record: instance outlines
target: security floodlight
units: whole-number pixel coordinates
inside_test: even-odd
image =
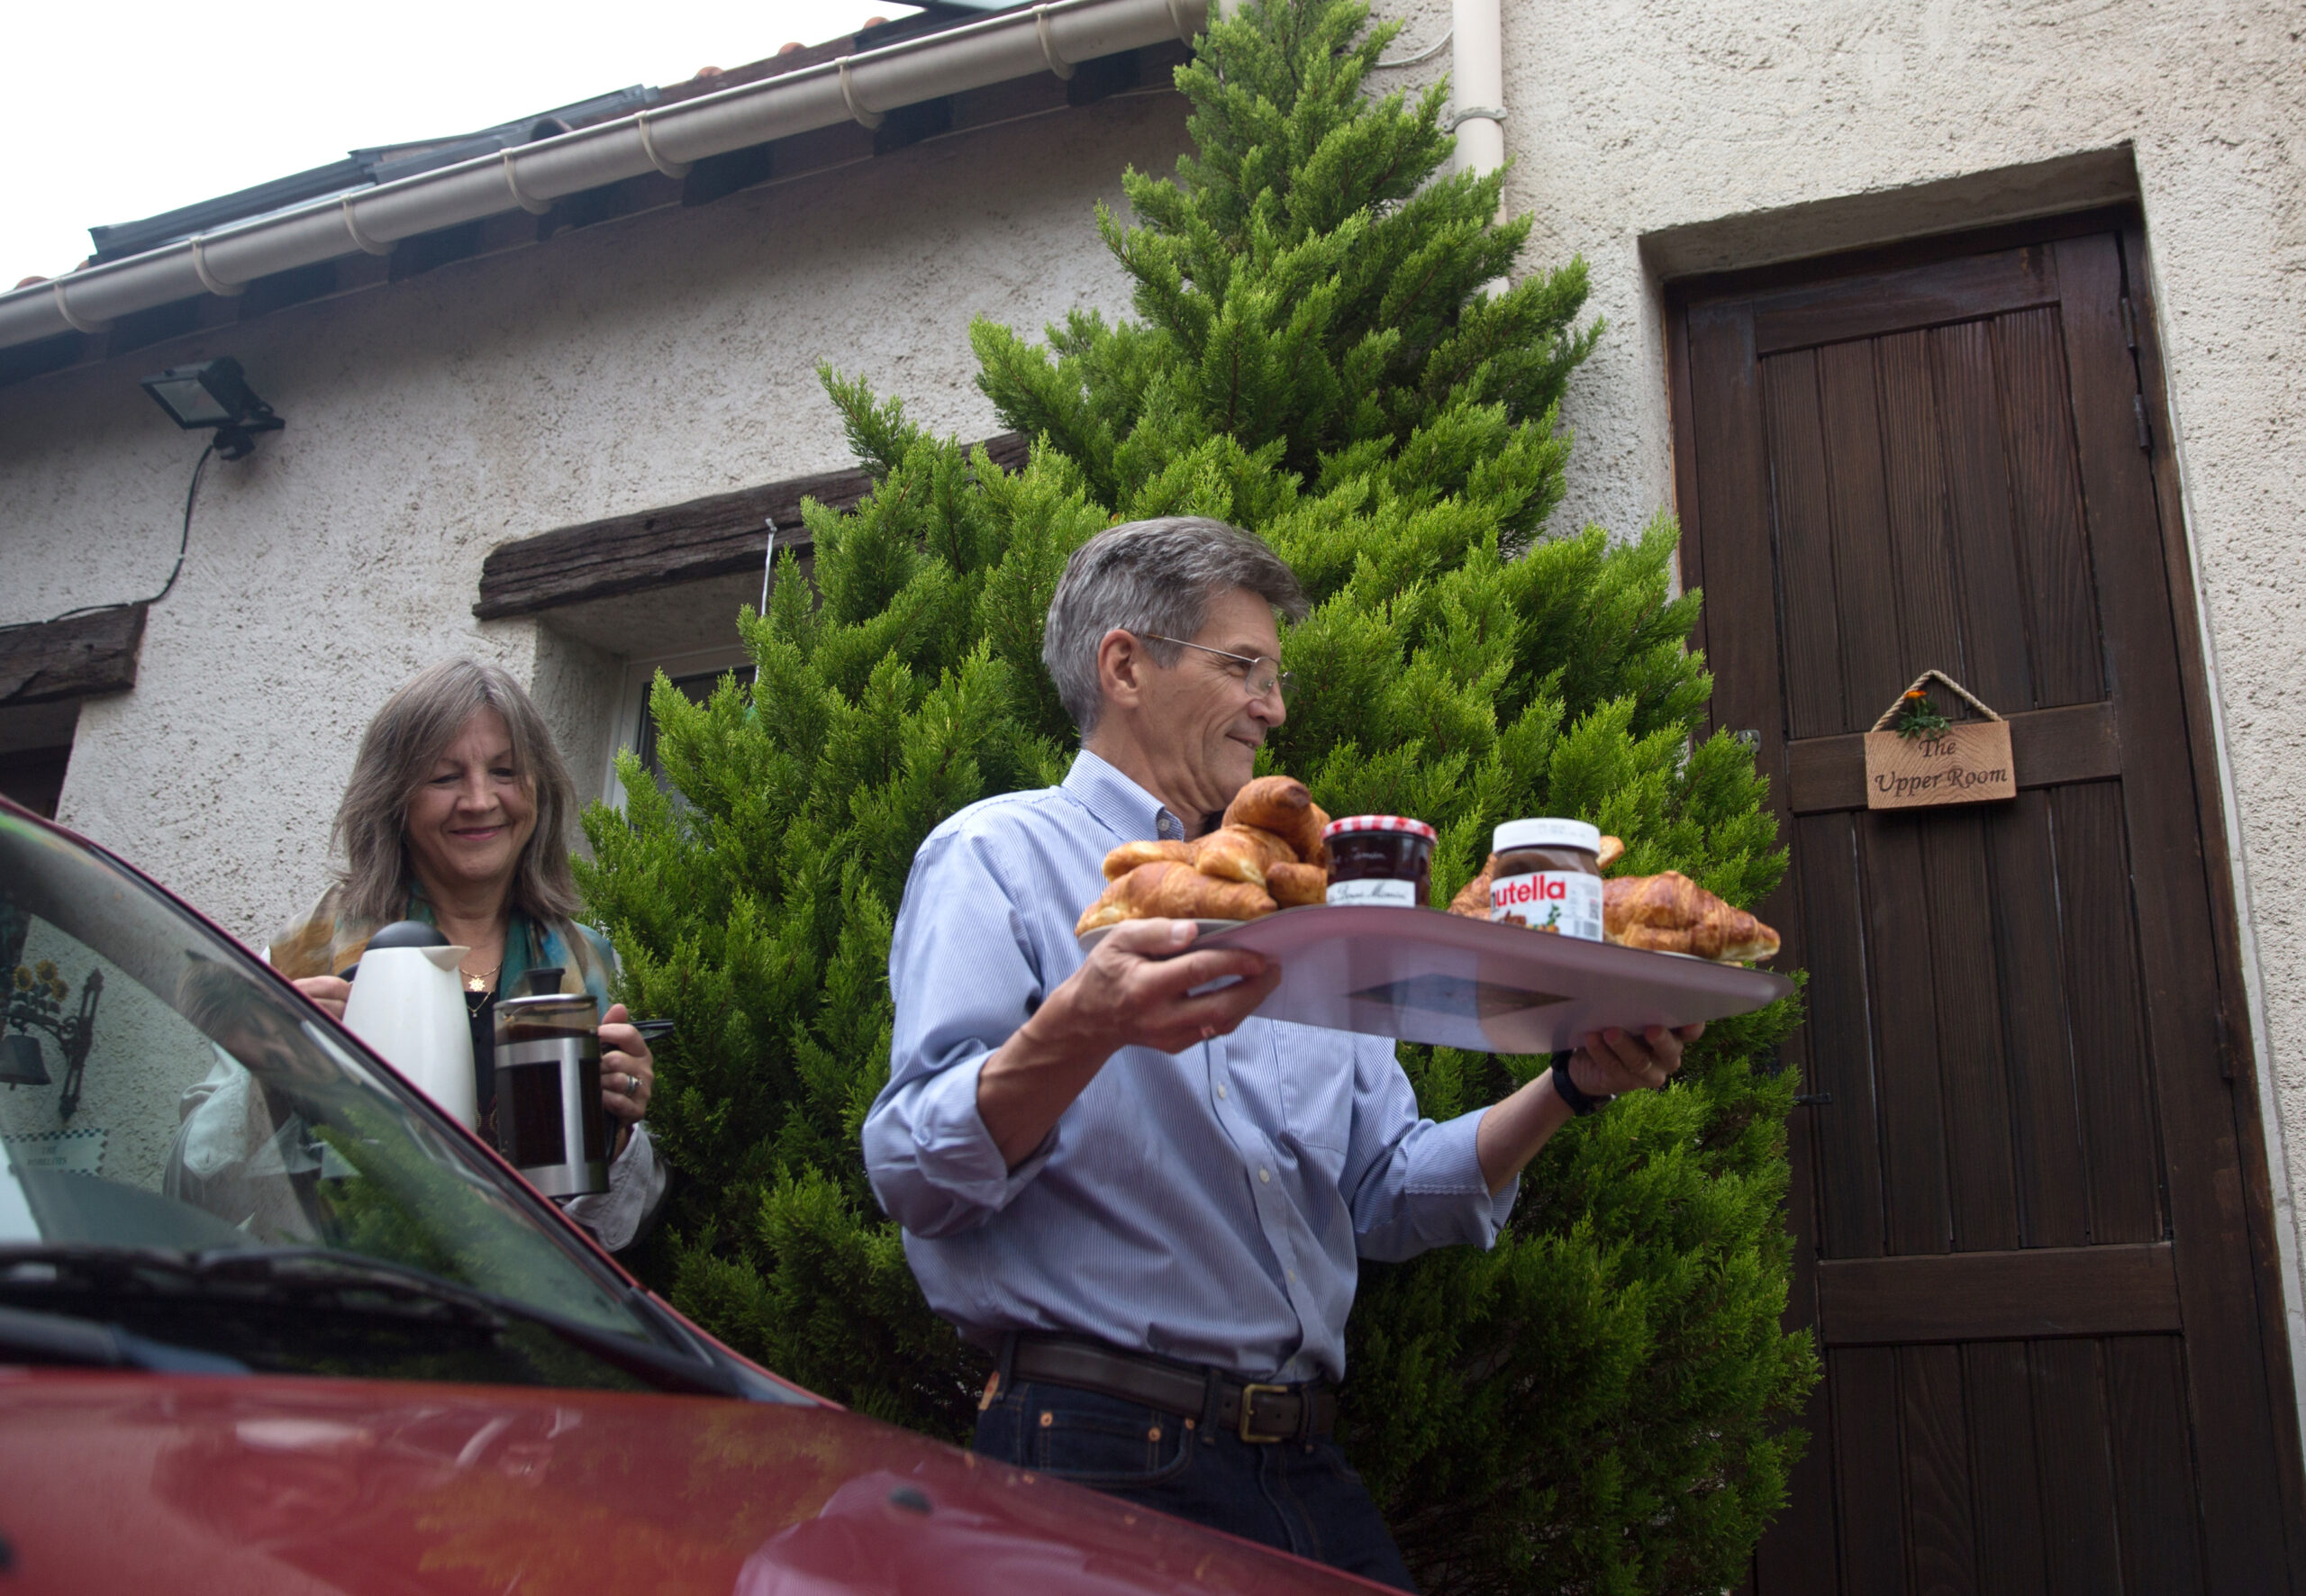
[[[173,368],[141,380],[141,385],[183,430],[213,429],[215,452],[226,460],[240,460],[253,450],[255,434],[281,430],[286,423],[249,387],[238,361],[228,355],[192,367]]]

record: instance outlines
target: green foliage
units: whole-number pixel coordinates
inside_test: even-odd
[[[1738,903],[1757,902],[1784,867],[1749,753],[1701,726],[1710,680],[1685,646],[1699,599],[1671,592],[1675,528],[1541,536],[1563,488],[1559,395],[1594,338],[1578,262],[1484,297],[1516,258],[1530,222],[1493,223],[1501,179],[1441,176],[1440,95],[1367,98],[1362,79],[1390,36],[1354,0],[1266,0],[1227,13],[1179,77],[1197,146],[1172,183],[1129,173],[1131,225],[1101,215],[1103,238],[1135,285],[1135,321],[1076,314],[1038,344],[984,320],[971,329],[985,393],[1037,444],[1018,475],[911,426],[899,405],[824,374],[876,491],[850,516],[809,508],[814,569],[784,558],[766,614],[741,622],[758,676],[694,705],[660,680],[651,700],[675,801],[625,761],[629,812],[591,812],[587,900],[625,956],[630,1001],[678,1020],[650,1118],[686,1181],[649,1268],[706,1326],[772,1365],[862,1410],[954,1437],[967,1431],[980,1361],[927,1311],[863,1177],[858,1129],[887,1071],[889,932],[913,850],[935,823],[976,798],[1061,778],[1074,739],[1038,655],[1047,600],[1071,549],[1114,520],[1196,512],[1256,528],[1294,565],[1316,608],[1285,640],[1285,664],[1310,685],[1261,759],[1305,778],[1330,811],[1412,812],[1439,828],[1435,890],[1444,900],[1480,866],[1493,824],[1522,814],[1581,815],[1626,839],[1629,871],[1677,868]],[[1782,1428],[1815,1373],[1807,1339],[1779,1333],[1789,1254],[1781,1213],[1790,1079],[1768,1073],[1792,1004],[1709,1031],[1676,1086],[1571,1126],[1533,1166],[1501,1245],[1368,1269],[1351,1326],[1350,1445],[1429,1591],[1698,1591],[1735,1583],[1799,1441]],[[1405,1046],[1403,1060],[1429,1115],[1478,1109],[1543,1065]]]
[[[1911,689],[1902,695],[1892,730],[1903,739],[1928,739],[1937,737],[1947,730],[1951,722],[1937,707],[1925,690]]]

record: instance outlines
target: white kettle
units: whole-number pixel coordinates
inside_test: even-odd
[[[469,1014],[462,992],[458,966],[469,948],[449,945],[439,929],[421,920],[403,920],[385,927],[371,939],[354,972],[342,1022],[467,1129],[477,1129],[478,1117]]]

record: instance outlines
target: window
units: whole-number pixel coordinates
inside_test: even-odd
[[[617,1337],[651,1337],[616,1279],[529,1211],[534,1201],[426,1110],[412,1089],[373,1069],[283,985],[259,972],[246,952],[91,851],[21,819],[0,814],[0,980],[5,980],[9,1084],[0,1094],[0,1303],[22,1309],[41,1295],[103,1301],[95,1318],[280,1371],[550,1383],[566,1365],[568,1383],[635,1383],[613,1370],[590,1370],[536,1336],[507,1353],[471,1332],[477,1320],[425,1299],[411,1318],[395,1308],[444,1283]],[[156,1249],[242,1283],[208,1301],[182,1268],[163,1271],[179,1290],[131,1290],[118,1279]],[[340,1291],[369,1291],[367,1328],[324,1325]]]
[[[734,673],[741,684],[752,681],[756,670],[750,657],[740,648],[635,660],[627,666],[610,742],[610,761],[604,777],[604,798],[612,806],[622,807],[625,792],[614,771],[615,754],[630,748],[662,789],[667,784],[658,756],[656,727],[649,708],[649,693],[657,673],[662,669],[676,690],[696,703],[709,699],[724,676]]]
[[[50,820],[56,815],[72,750],[78,708],[77,700],[0,710],[0,794]]]

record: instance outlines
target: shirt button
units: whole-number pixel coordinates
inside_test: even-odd
[[[1226,1086],[1221,1083],[1217,1087],[1217,1094],[1221,1100],[1226,1099],[1228,1094]]]
[[[1293,1270],[1286,1271],[1286,1278],[1290,1283],[1294,1283],[1297,1280],[1297,1274]]]
[[[1269,1168],[1266,1166],[1260,1166],[1258,1173],[1261,1183],[1270,1183],[1270,1174]]]

